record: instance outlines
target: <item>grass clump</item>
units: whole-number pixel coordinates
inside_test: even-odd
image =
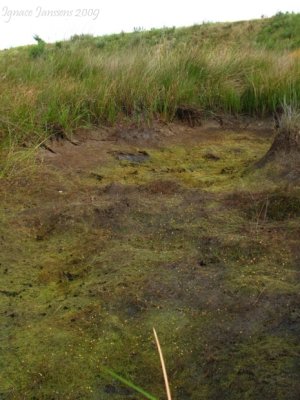
[[[35,39],[37,43],[35,46],[29,48],[29,53],[30,57],[35,58],[39,57],[44,54],[45,50],[45,46],[46,44],[43,39],[42,39],[37,35],[35,35],[34,37],[34,41]]]

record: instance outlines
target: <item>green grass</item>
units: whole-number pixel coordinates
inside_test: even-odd
[[[298,105],[300,101],[300,53],[287,51],[299,47],[299,14],[284,14],[270,19],[232,23],[198,25],[188,28],[169,28],[106,36],[98,38],[87,35],[76,35],[69,41],[46,45],[39,37],[37,45],[6,50],[0,53],[0,141],[2,149],[15,145],[37,143],[52,134],[50,126],[58,123],[69,135],[78,127],[114,123],[125,118],[136,121],[150,121],[155,118],[172,119],[178,105],[185,104],[209,111],[234,114],[267,115],[284,101]],[[281,40],[283,30],[291,31],[292,35]],[[280,31],[275,27],[280,23]]]
[[[300,14],[289,13],[285,13],[279,12],[267,24],[263,26],[257,37],[258,43],[272,49],[299,49],[300,45]]]
[[[109,369],[104,369],[104,371],[116,380],[117,380],[128,387],[139,393],[145,398],[149,399],[150,400],[158,400],[157,398],[145,391],[141,388],[130,381],[119,375],[113,371]]]

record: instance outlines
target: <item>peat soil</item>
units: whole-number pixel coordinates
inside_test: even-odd
[[[150,128],[120,127],[77,132],[72,141],[51,141],[38,153],[35,171],[0,181],[0,399],[72,400],[79,399],[140,399],[139,395],[106,374],[104,366],[134,382],[158,398],[165,398],[161,370],[152,332],[153,326],[157,330],[165,357],[174,400],[300,399],[300,379],[300,283],[300,200],[299,187],[274,178],[272,168],[255,170],[252,166],[266,153],[272,141],[272,130],[258,124],[254,127],[222,129],[212,123],[201,127],[188,127],[182,124],[155,124]]]

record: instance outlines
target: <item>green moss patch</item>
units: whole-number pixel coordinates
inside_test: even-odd
[[[255,134],[229,132],[219,141],[167,145],[137,149],[150,155],[141,164],[109,156],[81,175],[63,169],[54,172],[47,165],[33,176],[21,179],[1,188],[0,261],[0,370],[0,396],[6,400],[31,399],[135,399],[136,395],[106,375],[101,367],[108,367],[159,397],[165,397],[159,361],[152,334],[152,327],[156,327],[165,355],[174,397],[193,400],[206,399],[296,399],[299,392],[298,381],[299,289],[297,264],[298,196],[296,188],[282,195],[282,188],[274,194],[273,183],[257,179],[248,168],[268,147],[267,140],[257,139]],[[268,195],[269,203],[266,218],[255,218],[263,197]],[[101,180],[91,178],[91,173],[101,176]],[[120,143],[120,153],[128,152]]]

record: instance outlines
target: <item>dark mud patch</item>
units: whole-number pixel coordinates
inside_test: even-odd
[[[218,161],[222,158],[215,153],[207,152],[209,153],[204,154],[203,158],[207,160],[216,161]]]
[[[252,205],[246,210],[246,214],[251,218],[255,217],[260,220],[282,221],[286,219],[295,218],[300,216],[300,197],[292,195],[281,193],[272,193],[263,196],[256,204]]]
[[[293,264],[300,269],[300,252],[299,239],[296,239],[300,237],[300,228],[299,228],[294,231],[292,231],[292,235],[294,239],[290,244],[291,252],[292,256]]]
[[[103,391],[107,394],[111,395],[126,396],[132,396],[130,397],[132,400],[133,392],[134,394],[133,390],[128,389],[120,384],[106,384]]]
[[[272,303],[276,307],[277,311],[276,316],[274,319],[273,326],[270,327],[270,331],[274,334],[283,334],[290,331],[290,334],[295,335],[299,337],[300,333],[300,296],[292,296],[284,295],[278,296],[269,297],[268,309]]]
[[[129,200],[124,199],[114,202],[107,206],[80,203],[76,203],[66,206],[43,208],[36,208],[19,213],[18,217],[15,221],[16,225],[20,227],[24,226],[34,233],[37,240],[44,240],[52,236],[64,234],[68,232],[78,234],[86,229],[116,231],[121,227],[123,217],[129,209],[130,205]]]
[[[135,164],[139,164],[144,163],[150,159],[150,155],[145,151],[139,151],[135,153],[131,153],[119,152],[114,153],[114,156],[117,160],[122,161],[127,161],[130,163]]]
[[[182,188],[178,183],[174,181],[164,180],[156,180],[158,181],[153,181],[141,187],[141,190],[144,191],[154,194],[172,195],[183,192]]]
[[[126,185],[115,182],[113,182],[103,187],[98,189],[97,192],[100,195],[104,194],[107,195],[112,196],[112,198],[116,197],[125,196],[136,193],[138,188],[134,185]]]
[[[222,284],[224,276],[224,270],[215,265],[208,267],[199,264],[198,260],[194,259],[187,262],[173,263],[160,266],[161,271],[160,276],[156,273],[148,280],[143,283],[143,297],[146,302],[157,306],[163,309],[168,308],[172,305],[175,309],[182,310],[197,311],[206,310],[206,311],[219,308],[226,302],[226,295],[222,288]],[[165,278],[161,279],[162,275]]]
[[[238,192],[230,194],[225,200],[225,204],[228,206],[236,207],[243,211],[248,218],[257,221],[261,220],[268,221],[282,221],[286,219],[300,217],[300,195],[295,191],[292,193],[274,191],[276,192],[268,192],[248,193]]]
[[[127,143],[146,143],[153,144],[158,142],[164,135],[161,128],[154,127],[150,128],[144,127],[136,128],[138,127],[123,127],[125,128],[118,129],[114,132],[113,137],[118,141],[123,141]]]

